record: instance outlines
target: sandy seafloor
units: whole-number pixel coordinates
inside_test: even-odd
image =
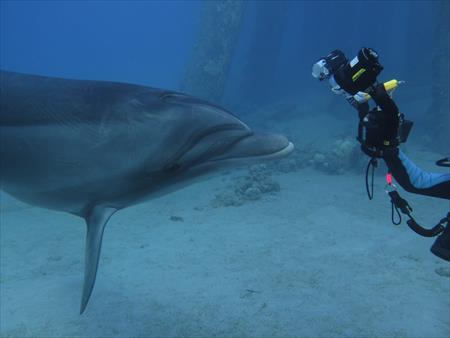
[[[273,174],[272,178],[281,185],[280,191],[239,206],[213,206],[214,195],[232,189],[233,177],[249,174],[247,169],[227,171],[172,194],[120,211],[114,215],[106,228],[96,285],[86,312],[80,316],[79,311],[83,274],[85,225],[83,220],[71,215],[25,205],[5,195],[1,194],[1,262],[0,319],[1,337],[136,337],[140,336],[177,337],[262,337],[450,337],[450,265],[428,252],[433,240],[419,237],[404,224],[397,226],[390,224],[390,203],[384,191],[383,175],[376,176],[375,199],[369,202],[365,192],[363,171],[348,171],[340,175],[331,175],[308,167]],[[428,227],[435,224],[449,209],[449,201],[402,193],[413,207],[417,219]],[[425,169],[434,169],[433,162],[439,155],[419,149],[409,149],[410,156]]]

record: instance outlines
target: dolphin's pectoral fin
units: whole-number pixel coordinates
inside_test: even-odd
[[[103,233],[105,226],[112,215],[118,209],[102,206],[95,206],[90,211],[85,218],[87,226],[87,230],[85,254],[85,269],[83,290],[80,310],[80,314],[83,313],[89,300],[91,294],[95,283],[96,276],[101,248]]]

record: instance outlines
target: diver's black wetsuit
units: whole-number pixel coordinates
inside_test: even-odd
[[[384,152],[383,158],[393,176],[402,188],[407,191],[413,193],[446,199],[450,199],[450,174],[443,174],[426,172],[415,165],[404,153],[397,149],[391,149]]]
[[[426,172],[414,164],[403,152],[398,149],[397,138],[399,123],[399,111],[395,103],[389,95],[385,92],[383,85],[378,85],[370,94],[378,106],[381,110],[381,128],[377,131],[382,135],[378,135],[378,140],[386,140],[389,145],[383,148],[382,157],[393,176],[402,188],[409,192],[424,195],[446,199],[450,199],[450,173],[444,174]],[[447,261],[450,261],[450,227],[449,223],[450,211],[447,216],[447,225],[442,233],[436,240],[430,250],[437,256]],[[368,106],[363,106],[357,105],[360,117],[368,111]]]
[[[419,194],[446,199],[450,199],[450,173],[446,174],[434,173],[426,172],[418,167],[395,145],[387,148],[383,150],[383,159],[388,167],[393,176],[403,189],[409,192]],[[399,121],[399,111],[395,103],[389,95],[385,91],[383,85],[379,85],[371,94],[373,99],[383,112],[384,119],[380,137],[386,140],[393,141],[390,143],[395,144],[393,140],[397,137]]]
[[[418,167],[402,152],[398,149],[399,143],[405,141],[412,125],[411,121],[403,120],[403,117],[395,103],[386,91],[384,84],[377,84],[376,78],[383,68],[378,61],[378,54],[370,48],[362,48],[354,59],[348,61],[342,51],[336,50],[318,61],[313,65],[312,72],[313,77],[320,80],[328,79],[331,89],[335,94],[344,95],[347,101],[358,110],[360,121],[358,129],[358,139],[361,144],[362,151],[372,158],[368,165],[374,165],[374,159],[383,158],[390,172],[402,188],[409,192],[424,195],[446,199],[450,199],[450,173],[443,174],[426,172]],[[450,261],[450,211],[433,229],[426,229],[417,224],[411,214],[412,209],[408,205],[407,201],[400,197],[396,190],[388,192],[393,206],[409,217],[407,224],[418,234],[427,237],[438,236],[431,249],[434,254],[445,260]],[[368,93],[378,106],[370,110],[366,97]],[[363,92],[359,90],[368,89]]]

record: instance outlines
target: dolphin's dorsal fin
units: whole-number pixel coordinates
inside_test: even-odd
[[[100,205],[92,208],[86,215],[85,219],[87,226],[87,230],[85,254],[85,269],[83,290],[80,311],[81,315],[84,311],[91,295],[95,282],[101,248],[103,233],[105,226],[112,215],[117,209],[110,207],[100,206]]]

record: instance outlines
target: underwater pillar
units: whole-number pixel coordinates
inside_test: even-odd
[[[191,59],[187,67],[184,79],[181,85],[182,91],[213,102],[220,102],[223,96],[229,71],[232,63],[233,53],[236,48],[245,12],[246,5],[246,1],[228,0],[218,0],[214,1],[204,1],[202,9],[200,28],[197,39],[193,48]]]
[[[436,40],[435,48],[433,52],[433,64],[432,68],[433,80],[432,100],[429,112],[430,123],[432,122],[430,131],[432,135],[436,135],[433,144],[435,144],[437,149],[445,155],[450,154],[450,69],[449,65],[450,53],[450,1],[446,0],[441,0],[437,23],[435,38]]]

